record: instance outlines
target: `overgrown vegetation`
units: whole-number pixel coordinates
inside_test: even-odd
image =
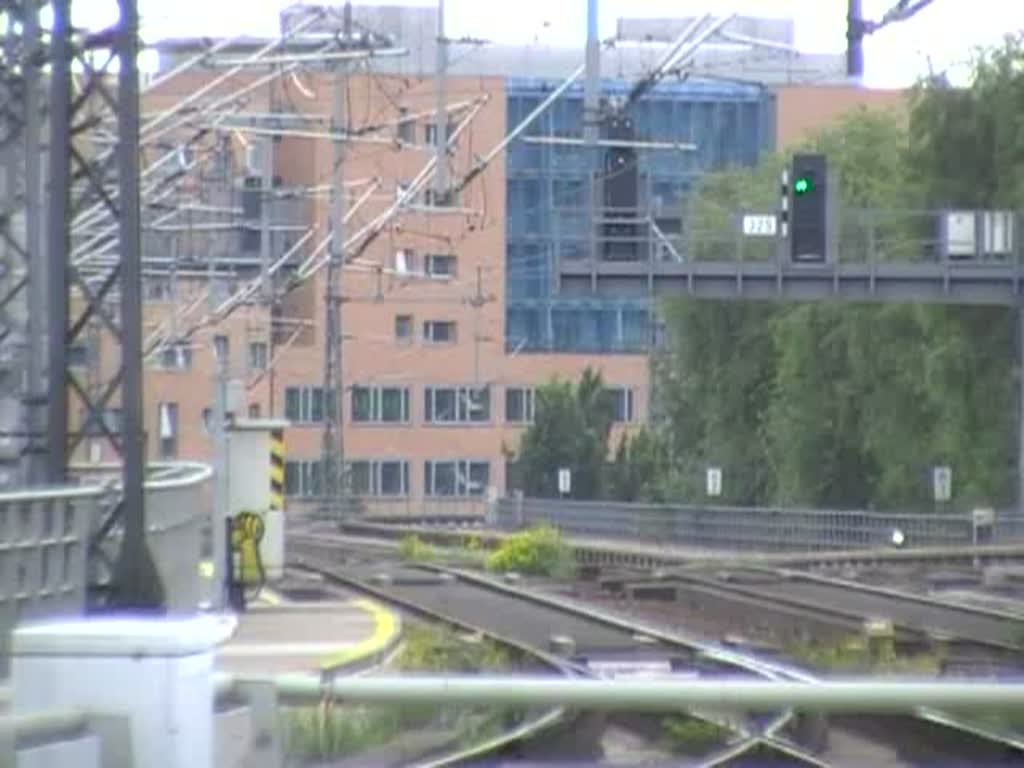
[[[561,578],[569,578],[575,573],[575,561],[571,547],[564,539],[558,529],[549,525],[540,525],[510,535],[486,558],[486,568],[491,571],[512,572]]]
[[[815,669],[843,673],[898,674],[932,676],[941,673],[942,657],[934,652],[922,652],[910,655],[899,655],[891,650],[873,653],[866,639],[860,636],[851,636],[838,642],[793,644],[786,649],[787,655]]]
[[[953,508],[1008,506],[1014,502],[1017,448],[1007,414],[1016,408],[1014,388],[1015,309],[995,307],[825,302],[746,302],[667,300],[658,307],[667,342],[652,359],[651,427],[610,446],[606,410],[587,411],[601,378],[589,371],[577,387],[560,381],[538,391],[535,425],[524,436],[519,457],[527,495],[557,497],[557,468],[573,468],[573,498],[689,502],[704,501],[706,466],[723,468],[722,504],[934,510],[929,472],[938,464],[954,468]],[[865,258],[869,245],[878,260],[939,258],[936,220],[909,211],[950,209],[1024,209],[1024,135],[1014,117],[1024,109],[1024,38],[1019,37],[978,57],[971,87],[957,90],[921,83],[905,111],[857,111],[806,142],[805,148],[826,152],[839,181],[843,210],[839,237],[843,260]],[[733,258],[736,210],[770,210],[777,201],[778,174],[786,159],[777,153],[756,166],[706,175],[688,204],[687,229],[699,242],[695,258]],[[774,244],[764,252],[744,252],[745,259],[774,258]]]
[[[676,715],[662,719],[662,727],[665,740],[669,748],[676,753],[694,756],[705,754],[711,749],[724,743],[730,735],[730,730],[717,724],[686,715]]]
[[[423,540],[418,536],[414,534],[410,534],[402,537],[399,543],[399,554],[402,559],[417,562],[431,562],[437,559],[438,555],[437,548],[431,543]]]
[[[286,752],[299,762],[336,758],[387,744],[407,732],[432,728],[451,733],[455,743],[464,746],[494,734],[505,723],[521,716],[520,710],[510,707],[502,708],[440,707],[433,705],[412,705],[381,707],[350,706],[324,700],[319,706],[282,710],[282,724]],[[447,630],[428,625],[411,624],[404,627],[402,646],[395,663],[401,672],[445,672],[466,673],[482,670],[499,673],[513,668],[517,661],[507,650],[485,638],[465,638]]]

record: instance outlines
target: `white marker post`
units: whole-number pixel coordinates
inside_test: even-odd
[[[934,500],[939,503],[944,503],[950,501],[952,493],[952,471],[950,467],[946,466],[938,466],[933,468],[933,490]]]
[[[563,498],[571,492],[571,470],[567,468],[560,468],[558,471],[558,489],[560,494]]]
[[[722,492],[722,470],[718,467],[709,467],[706,471],[706,492],[707,496],[714,498],[720,497]]]

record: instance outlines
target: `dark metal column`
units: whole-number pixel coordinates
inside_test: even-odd
[[[53,24],[51,44],[49,195],[47,251],[48,259],[48,412],[47,429],[48,455],[47,478],[52,484],[66,481],[67,453],[68,394],[66,377],[69,309],[67,268],[70,248],[71,131],[70,46],[70,0],[53,0]]]
[[[145,437],[143,417],[142,372],[141,252],[139,196],[139,96],[137,63],[138,53],[138,14],[135,0],[119,0],[120,21],[116,37],[116,48],[119,61],[117,169],[118,173],[120,289],[122,373],[121,390],[123,462],[123,541],[114,573],[113,605],[122,608],[159,608],[164,602],[162,586],[146,544],[144,499]]]

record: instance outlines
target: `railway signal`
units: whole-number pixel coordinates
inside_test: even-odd
[[[828,172],[826,156],[818,153],[794,155],[791,172],[792,182],[789,187],[788,202],[790,225],[789,229],[790,253],[791,260],[796,263],[822,263],[826,261],[828,246]]]

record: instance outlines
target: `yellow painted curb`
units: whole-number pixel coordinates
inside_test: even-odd
[[[363,598],[352,601],[351,606],[367,611],[374,618],[374,630],[370,637],[354,645],[320,660],[320,670],[325,671],[344,666],[386,650],[397,637],[400,629],[400,623],[396,615],[382,606],[368,599]]]
[[[283,604],[283,598],[277,593],[264,585],[260,590],[256,599],[255,602],[262,603],[273,606],[277,606]]]

